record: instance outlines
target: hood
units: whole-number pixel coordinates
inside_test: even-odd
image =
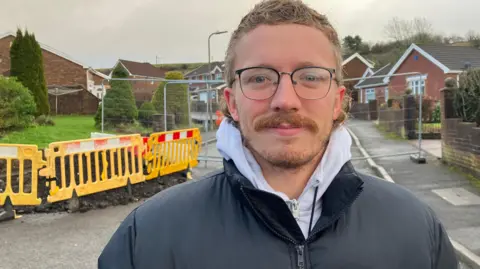
[[[342,126],[333,131],[328,145],[320,163],[312,175],[299,198],[291,200],[285,193],[275,191],[264,178],[260,167],[249,150],[243,145],[241,136],[239,130],[235,127],[225,118],[221,123],[219,129],[216,134],[217,140],[217,148],[222,157],[228,160],[232,160],[240,173],[252,183],[255,188],[275,194],[284,200],[291,211],[306,239],[309,233],[309,225],[312,218],[312,224],[317,221],[321,215],[322,207],[321,200],[322,196],[341,169],[351,158],[351,153],[350,149],[352,142],[351,137],[347,130]]]
[[[290,199],[283,193],[273,190],[263,176],[260,167],[249,150],[243,144],[239,130],[235,127],[225,118],[221,123],[219,129],[216,134],[217,142],[217,148],[222,157],[228,160],[233,160],[237,168],[256,188],[276,194],[286,201]],[[344,164],[351,159],[351,153],[350,149],[352,142],[351,137],[347,130],[342,125],[332,132],[329,143],[320,163],[307,184],[304,191],[313,187],[319,187],[318,194],[320,198]]]

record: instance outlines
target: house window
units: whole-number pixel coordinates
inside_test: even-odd
[[[412,94],[417,95],[421,93],[423,96],[425,93],[425,86],[426,76],[420,76],[422,77],[416,76],[415,77],[411,77],[407,78],[408,86],[412,91]]]
[[[215,79],[217,80],[221,80],[222,78],[222,73],[218,73],[215,75]]]
[[[389,97],[389,91],[388,87],[385,87],[385,91],[384,89],[385,93],[385,101],[388,101]]]
[[[371,100],[375,100],[376,98],[375,94],[375,90],[374,88],[372,89],[366,89],[366,94],[365,103],[367,103]]]

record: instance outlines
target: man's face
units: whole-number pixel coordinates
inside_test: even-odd
[[[238,122],[247,146],[257,158],[261,158],[272,165],[280,168],[293,169],[306,164],[313,160],[322,152],[332,130],[333,121],[341,114],[341,105],[345,91],[344,87],[339,87],[333,79],[328,93],[321,99],[304,99],[295,92],[301,90],[300,82],[294,85],[288,75],[284,74],[280,78],[276,92],[270,98],[263,100],[253,100],[242,93],[242,89],[246,90],[246,79],[242,77],[242,87],[237,74],[233,88],[227,88],[224,93],[230,112],[234,120]],[[234,70],[251,67],[265,66],[273,68],[280,72],[291,72],[301,67],[312,66],[331,68],[337,67],[332,45],[323,32],[312,27],[292,24],[271,26],[263,25],[251,31],[240,39],[235,49],[235,61]],[[256,76],[255,83],[264,83],[265,78]],[[306,77],[306,81],[311,77]]]

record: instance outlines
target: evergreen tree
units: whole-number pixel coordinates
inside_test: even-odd
[[[104,102],[104,124],[108,127],[114,127],[123,124],[133,124],[138,117],[138,113],[131,85],[129,81],[113,80],[110,83],[111,88],[107,92],[102,101]],[[112,78],[128,78],[128,73],[120,64],[113,70]],[[101,118],[102,108],[100,105],[95,118],[96,126],[101,127]]]
[[[42,115],[48,115],[50,111],[47,88],[46,85],[43,64],[43,58],[40,46],[33,35],[31,35],[27,30],[23,35],[20,29],[18,29],[16,37],[12,44],[10,51],[11,61],[11,68],[10,72],[12,77],[17,77],[18,81],[22,83],[30,91],[34,98],[36,105],[37,116]]]

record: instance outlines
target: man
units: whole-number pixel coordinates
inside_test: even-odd
[[[351,138],[342,124],[346,119],[343,103],[348,103],[342,81],[340,42],[336,32],[326,18],[299,1],[291,0],[271,0],[259,3],[242,19],[238,28],[232,35],[226,56],[226,80],[229,86],[224,94],[227,106],[224,110],[225,118],[217,133],[217,146],[224,158],[224,170],[202,179],[173,187],[158,194],[134,210],[120,226],[99,258],[99,268],[124,269],[177,268],[228,269],[265,268],[298,268],[439,269],[456,268],[457,262],[452,246],[444,229],[432,210],[403,188],[355,171],[350,161]]]

